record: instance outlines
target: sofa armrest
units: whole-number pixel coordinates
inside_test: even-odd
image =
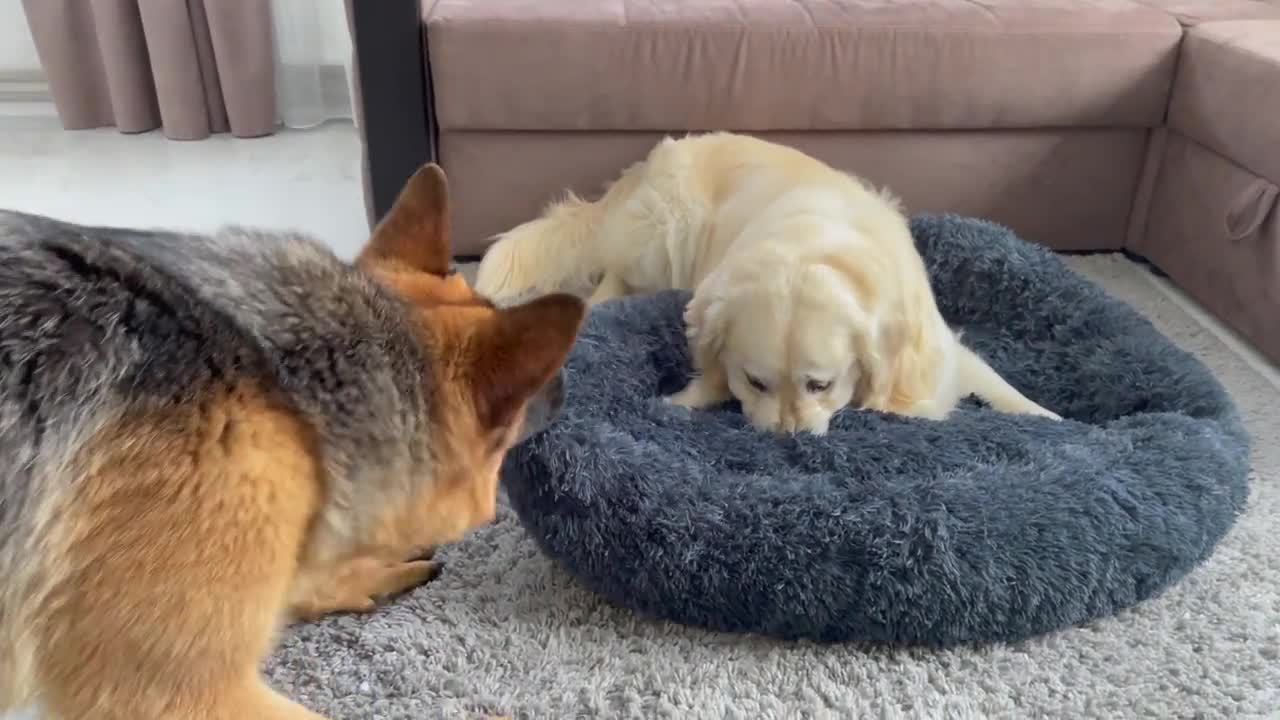
[[[432,94],[420,0],[347,0],[348,19],[355,53],[356,101],[363,145],[367,208],[371,224],[381,219],[390,208],[407,179],[424,163],[434,161],[436,157],[436,131],[432,102]]]

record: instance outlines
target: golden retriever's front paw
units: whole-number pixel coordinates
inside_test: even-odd
[[[691,408],[695,407],[694,403],[694,399],[688,388],[663,398],[663,402],[667,404],[682,407]]]
[[[694,409],[705,408],[728,400],[728,393],[719,389],[699,378],[692,381],[682,390],[664,398],[664,403]]]

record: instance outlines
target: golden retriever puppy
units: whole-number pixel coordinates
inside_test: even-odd
[[[713,133],[660,142],[645,160],[628,168],[596,203],[570,197],[537,218],[501,235],[480,264],[476,290],[498,301],[531,292],[551,292],[596,284],[591,303],[626,294],[685,288],[694,292],[684,315],[696,374],[686,387],[667,400],[686,407],[705,407],[736,397],[755,427],[776,431],[825,433],[832,415],[845,405],[941,420],[965,397],[973,393],[998,411],[1058,417],[1024,396],[960,342],[937,308],[924,265],[895,198],[794,149],[743,135]]]

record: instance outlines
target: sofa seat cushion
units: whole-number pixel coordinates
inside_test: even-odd
[[[1190,27],[1207,22],[1226,20],[1261,19],[1280,19],[1280,0],[1189,0],[1137,0],[1142,4],[1161,9],[1177,18],[1183,26]]]
[[[1189,30],[1183,45],[1180,65],[1170,104],[1169,125],[1184,134],[1259,175],[1280,183],[1280,22],[1259,20],[1206,23]]]
[[[444,130],[815,130],[1016,129],[1051,127],[1148,127],[1162,124],[1182,29],[1171,14],[1127,0],[670,0],[438,0],[423,6],[438,123]]]

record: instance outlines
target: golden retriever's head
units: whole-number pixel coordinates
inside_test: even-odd
[[[567,294],[548,295],[524,304],[500,309],[471,289],[463,276],[450,270],[448,190],[443,170],[433,164],[422,167],[409,181],[357,260],[358,266],[409,302],[430,367],[424,369],[424,385],[431,395],[432,422],[430,482],[423,483],[419,491],[385,521],[384,543],[437,543],[456,539],[467,529],[491,520],[494,515],[499,466],[507,450],[526,436],[548,424],[558,412],[563,398],[560,368],[572,346],[586,310],[582,300]]]
[[[730,259],[700,285],[685,312],[696,368],[719,367],[754,427],[772,431],[825,433],[833,414],[847,405],[887,409],[928,393],[931,364],[937,362],[921,303],[932,302],[927,283],[921,288],[903,288],[893,258],[849,252],[849,245],[820,237],[760,245]],[[819,226],[811,231],[819,235],[830,230]]]

